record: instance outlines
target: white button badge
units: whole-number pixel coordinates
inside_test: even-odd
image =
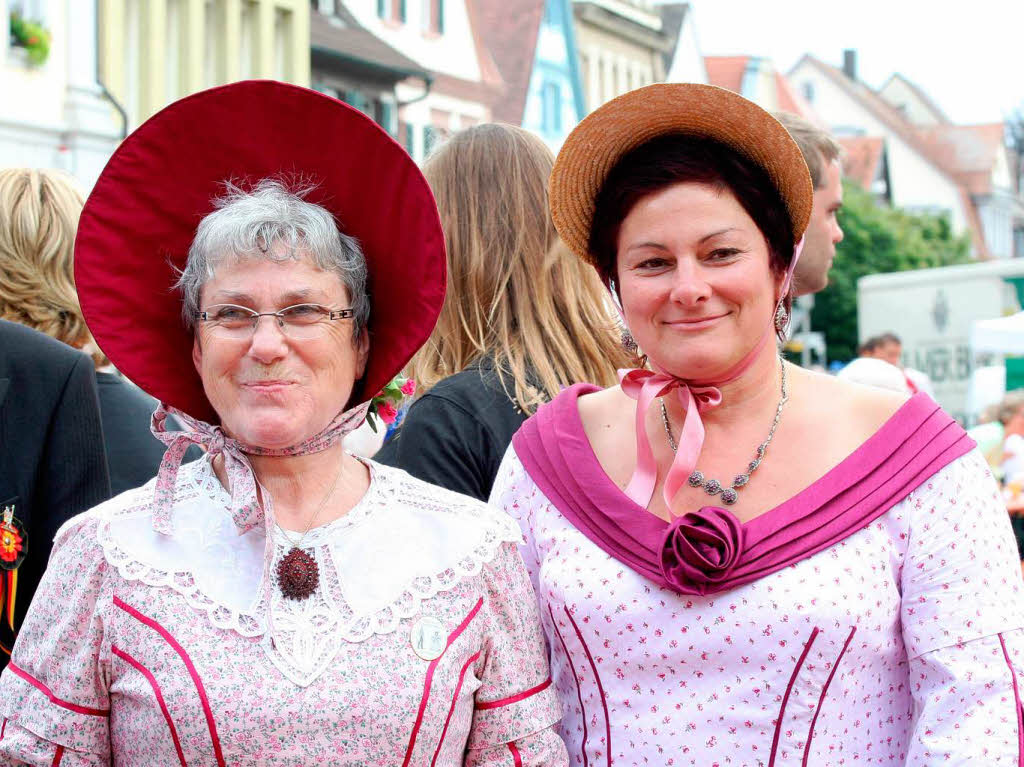
[[[436,618],[425,616],[417,620],[413,625],[410,632],[410,643],[415,653],[423,660],[431,661],[440,657],[446,648],[447,642],[444,625]]]

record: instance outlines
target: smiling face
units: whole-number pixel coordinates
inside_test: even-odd
[[[253,335],[240,339],[228,339],[215,335],[207,323],[198,323],[192,357],[208,398],[228,435],[246,444],[271,449],[290,447],[320,433],[344,407],[356,381],[364,374],[368,353],[368,337],[365,330],[354,340],[351,320],[325,320],[316,337],[297,340],[285,336],[274,317],[261,317]],[[349,294],[337,274],[319,269],[306,254],[296,259],[253,259],[225,260],[202,288],[199,308],[226,303],[250,308],[259,312],[276,311],[295,304],[316,303],[332,309],[348,308]]]
[[[636,341],[659,370],[687,379],[710,379],[727,371],[747,354],[769,330],[783,277],[771,272],[767,239],[730,191],[699,183],[678,183],[640,199],[621,222],[617,242],[616,273],[625,321]]]

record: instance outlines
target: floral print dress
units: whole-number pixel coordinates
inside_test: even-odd
[[[172,535],[152,529],[153,484],[124,494],[72,520],[58,534],[53,555],[0,684],[0,764],[125,765],[437,765],[474,767],[567,765],[565,748],[552,726],[561,716],[549,675],[533,594],[515,543],[521,538],[514,521],[478,502],[420,482],[397,470],[371,464],[372,483],[364,498],[347,515],[308,534],[301,545],[318,563],[321,585],[307,600],[285,599],[274,582],[273,567],[292,547],[282,530],[257,527],[241,531],[208,459],[182,466],[175,488]]]
[[[717,593],[686,595],[652,581],[609,554],[567,520],[529,474],[513,448],[508,450],[490,500],[519,519],[526,537],[522,552],[536,589],[549,647],[554,684],[565,712],[560,728],[575,766],[757,767],[867,765],[980,765],[1006,767],[1024,765],[1021,695],[1024,685],[1024,589],[1008,517],[983,457],[975,450],[952,461],[883,514],[835,544],[752,581]]]

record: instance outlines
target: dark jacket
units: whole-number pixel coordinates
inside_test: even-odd
[[[0,320],[0,509],[12,505],[27,534],[27,555],[18,570],[15,628],[21,623],[36,587],[44,571],[55,534],[65,521],[111,497],[93,364],[87,355],[30,328]],[[12,638],[6,620],[0,622],[0,644],[9,649]],[[0,669],[9,656],[0,649]]]
[[[400,468],[419,478],[436,485],[486,501],[489,495],[501,461],[512,437],[527,417],[505,390],[491,362],[486,360],[474,364],[462,371],[439,382],[411,405],[400,428],[374,457],[375,461]],[[509,380],[508,391],[515,392]]]
[[[144,484],[155,476],[166,447],[153,436],[150,430],[151,416],[157,404],[156,400],[116,374],[97,372],[96,377],[112,493],[116,495]]]

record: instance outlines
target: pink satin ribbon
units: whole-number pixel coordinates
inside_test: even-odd
[[[637,402],[635,422],[636,438],[636,468],[624,492],[634,502],[645,508],[649,505],[657,480],[658,469],[646,430],[646,414],[656,398],[675,392],[685,412],[684,422],[677,444],[677,450],[663,485],[663,498],[671,516],[676,516],[671,509],[671,501],[695,469],[704,443],[705,430],[699,414],[719,405],[723,399],[719,387],[736,379],[750,368],[773,333],[775,316],[790,288],[793,274],[804,243],[803,237],[795,246],[793,258],[787,270],[780,297],[773,312],[771,324],[755,346],[745,357],[714,382],[701,382],[689,381],[658,370],[636,369],[620,369],[618,375],[622,391]]]

